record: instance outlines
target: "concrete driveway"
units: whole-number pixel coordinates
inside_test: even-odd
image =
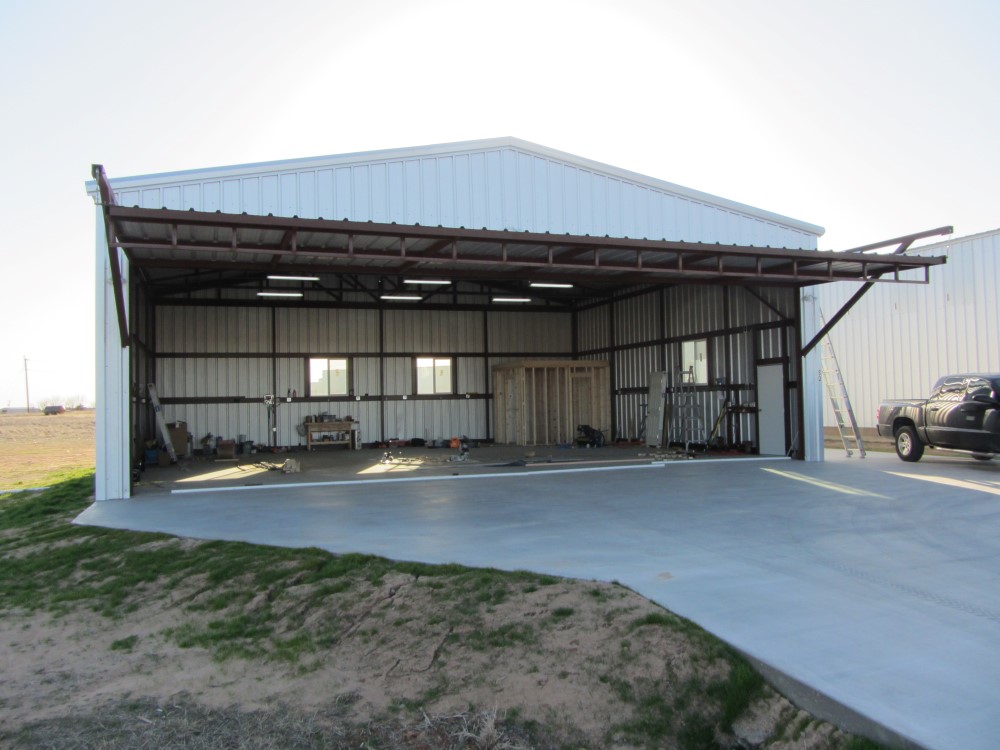
[[[616,580],[697,623],[776,671],[776,680],[808,708],[828,712],[847,707],[838,717],[849,725],[862,716],[889,730],[880,737],[937,750],[994,750],[1000,730],[1000,463],[929,455],[919,464],[905,464],[890,453],[846,460],[830,450],[826,463],[812,464],[782,460],[697,461],[571,467],[526,467],[513,474],[500,472],[295,486],[248,487],[97,503],[78,517],[77,523],[289,546],[318,546],[334,552],[364,552],[400,559],[530,570],[587,579]]]

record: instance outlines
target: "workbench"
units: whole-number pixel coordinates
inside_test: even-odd
[[[307,441],[307,450],[311,451],[314,445],[342,445],[350,449],[357,449],[361,447],[360,441],[359,422],[355,421],[317,421],[304,423]],[[330,436],[330,439],[315,439],[316,436]]]

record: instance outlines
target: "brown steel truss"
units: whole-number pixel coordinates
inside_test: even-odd
[[[115,204],[110,184],[100,164],[92,169],[99,186],[107,231],[109,257],[112,267],[123,347],[128,339],[116,252],[119,247],[138,269],[174,268],[255,273],[313,273],[393,275],[427,273],[450,279],[494,283],[535,279],[614,288],[685,283],[739,284],[747,286],[808,285],[835,281],[917,283],[928,283],[930,267],[946,262],[944,258],[873,254],[868,251],[899,242],[908,245],[918,239],[952,232],[945,227],[846,252],[699,243],[694,242],[604,237],[395,224],[130,207]]]

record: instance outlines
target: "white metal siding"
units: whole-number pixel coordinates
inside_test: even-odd
[[[387,352],[405,352],[428,355],[478,351],[483,351],[483,321],[481,312],[400,310],[390,310],[385,313],[385,346]]]
[[[925,398],[938,377],[953,372],[1000,372],[1000,338],[997,334],[997,322],[1000,318],[997,285],[1000,274],[1000,229],[919,248],[919,255],[949,255],[947,264],[930,269],[930,285],[876,284],[832,331],[831,338],[860,427],[874,427],[876,407],[883,398]],[[833,284],[815,288],[824,314],[830,318],[857,289],[857,285]],[[837,424],[828,403],[825,412],[825,424]]]
[[[577,327],[578,349],[583,352],[604,349],[610,345],[610,332],[607,317],[607,305],[587,309],[580,312],[577,317]]]
[[[817,234],[795,221],[762,217],[767,213],[748,207],[741,211],[729,201],[581,160],[576,164],[541,147],[500,145],[475,149],[472,145],[454,144],[455,151],[410,157],[388,153],[324,158],[244,167],[211,170],[148,177],[113,180],[119,204],[262,215],[274,215],[488,229],[673,240],[815,249]]]
[[[379,342],[378,328],[379,318],[377,310],[310,308],[280,308],[275,311],[277,326],[277,346],[279,351],[335,355],[353,353],[377,353]]]
[[[113,284],[106,243],[105,229],[102,208],[96,207],[96,239],[98,251],[96,258],[96,396],[98,405],[95,434],[96,453],[95,498],[99,500],[126,498],[130,493],[129,369],[128,350],[121,347]],[[124,292],[127,296],[131,271],[122,253],[118,252],[115,257],[121,259]]]
[[[572,350],[572,319],[569,313],[548,313],[544,314],[520,312],[488,313],[488,331],[489,347],[491,352],[524,352],[536,355],[541,354],[556,356],[570,354]]]
[[[638,343],[658,339],[663,337],[660,309],[660,293],[652,293],[625,299],[615,305],[614,319],[615,325],[615,342],[620,345]]]
[[[161,397],[180,398],[239,397],[261,397],[274,391],[271,362],[267,359],[247,358],[159,358],[156,365],[157,385]]]
[[[485,437],[486,429],[484,401],[470,399],[428,402],[408,400],[404,401],[393,401],[386,404],[386,438],[437,440],[464,435],[474,439]],[[427,408],[427,403],[433,403],[433,408]]]
[[[723,302],[723,296],[726,292],[725,287],[699,286],[685,286],[671,289],[667,299],[665,324],[667,337],[682,337],[698,335],[708,331],[720,330],[725,327]]]
[[[156,309],[156,350],[161,353],[262,353],[271,351],[271,311],[265,308],[163,306]]]

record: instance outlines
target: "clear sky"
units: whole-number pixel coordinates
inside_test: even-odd
[[[3,222],[0,348],[0,407],[25,405],[25,356],[32,406],[46,399],[93,402],[95,208],[83,189],[92,163],[103,163],[110,177],[510,135],[824,226],[821,249],[842,249],[950,223],[960,236],[1000,227],[1000,44],[1000,4],[994,0],[522,0],[316,0],[205,0],[72,2],[7,0],[0,5],[0,143],[6,151],[0,197]]]

